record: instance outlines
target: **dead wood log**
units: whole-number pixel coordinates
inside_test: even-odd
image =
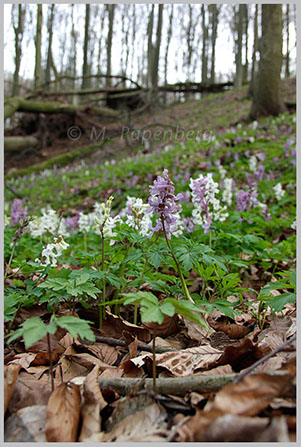
[[[12,136],[10,137],[5,137],[4,140],[4,148],[5,152],[18,152],[26,149],[38,147],[39,143],[38,139],[32,136]]]
[[[216,392],[225,386],[231,384],[236,376],[236,374],[226,374],[224,375],[201,375],[178,378],[174,377],[168,378],[160,378],[156,380],[156,389],[159,394],[170,394],[184,396],[187,392],[191,392],[193,391],[203,393],[212,392]],[[99,376],[98,382],[101,389],[110,388],[121,395],[126,395],[131,393],[135,389],[144,389],[148,391],[153,391],[153,379],[151,378],[144,379],[126,378],[107,378]],[[274,372],[265,373],[273,376],[283,376],[288,373],[285,371],[274,371]],[[293,386],[293,395],[295,391],[295,379],[292,378]],[[256,374],[255,370],[252,374]]]
[[[104,107],[91,107],[88,105],[74,105],[52,101],[47,102],[43,101],[32,101],[19,97],[13,97],[5,100],[4,111],[4,117],[5,119],[14,115],[17,111],[21,112],[42,113],[65,113],[74,115],[77,113],[88,113],[111,118],[117,118],[121,115],[116,110],[112,110]]]

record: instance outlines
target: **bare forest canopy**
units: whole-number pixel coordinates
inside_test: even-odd
[[[52,143],[53,138],[47,142],[44,115],[68,115],[69,125],[75,124],[73,118],[79,119],[84,126],[85,117],[91,117],[103,126],[108,122],[131,123],[133,114],[175,102],[196,99],[203,95],[248,85],[248,97],[253,98],[250,114],[253,118],[271,114],[276,115],[285,110],[287,105],[280,97],[280,79],[294,76],[296,48],[296,8],[292,5],[280,5],[268,6],[239,4],[235,5],[198,4],[178,5],[168,4],[130,5],[126,4],[74,5],[37,5],[16,4],[4,6],[9,25],[6,35],[5,52],[5,117],[6,123],[5,152],[14,152],[29,149],[37,150]],[[57,137],[62,134],[61,126],[53,126],[53,119],[47,133]],[[28,113],[28,120],[22,116]]]

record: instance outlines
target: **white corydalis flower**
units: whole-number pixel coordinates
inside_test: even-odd
[[[276,184],[273,188],[274,192],[275,192],[275,196],[278,201],[285,195],[285,192],[282,187],[281,183]]]
[[[224,186],[222,200],[230,206],[232,204],[233,192],[232,193],[233,179],[231,178],[225,178],[224,181]]]
[[[126,207],[123,211],[126,216],[126,224],[138,231],[140,235],[145,236],[149,236],[151,229],[150,231],[151,218],[154,213],[148,213],[146,212],[150,205],[148,204],[144,204],[141,198],[137,198],[128,196],[127,198]]]
[[[255,157],[254,155],[250,157],[249,162],[249,169],[253,172],[255,172],[257,169],[257,160],[256,155]]]
[[[43,260],[36,259],[35,261],[39,263],[42,266],[46,266],[50,264],[52,268],[57,266],[57,259],[60,255],[61,256],[63,251],[68,248],[69,244],[65,242],[62,238],[54,239],[54,243],[47,244],[47,246],[42,250],[41,259]]]

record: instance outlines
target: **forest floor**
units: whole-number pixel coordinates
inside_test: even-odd
[[[5,201],[4,269],[6,273],[4,309],[5,327],[5,442],[296,442],[296,187],[295,148],[296,114],[289,113],[252,122],[247,121],[250,103],[243,88],[171,106],[133,118],[134,127],[139,130],[152,123],[194,130],[193,138],[180,141],[168,139],[147,146],[132,142],[130,148],[119,137],[111,138],[90,156],[69,165],[16,175],[17,170],[90,143],[89,131],[72,143],[64,138],[25,160],[6,160],[6,172],[16,174],[6,180]],[[129,195],[147,202],[153,182],[167,168],[176,193],[183,193],[181,226],[172,232],[169,244],[162,233],[150,237],[131,225],[132,210]],[[227,212],[226,218],[214,217],[208,234],[200,224],[192,225],[192,212],[198,204],[192,201],[190,178],[210,182],[210,173],[216,183],[214,193]],[[94,219],[104,219],[102,206],[112,194],[111,229],[102,240]],[[292,80],[283,84],[283,96],[287,102],[295,102],[295,84]],[[111,133],[124,124],[120,122],[107,124]],[[79,219],[85,216],[87,230],[79,229]],[[26,217],[34,219],[24,231],[22,223]],[[144,210],[138,213],[140,223],[148,218]],[[233,179],[226,198],[226,179]],[[62,244],[55,236],[63,236],[67,245]],[[54,255],[52,243],[60,248]],[[53,264],[46,258],[51,251]]]

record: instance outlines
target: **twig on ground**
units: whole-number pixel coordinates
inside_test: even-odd
[[[128,344],[126,341],[113,338],[109,337],[100,336],[96,336],[96,342],[103,343],[105,343],[111,346],[118,346],[127,348]],[[152,346],[150,346],[144,343],[138,342],[138,349],[141,350],[149,352],[153,352]],[[160,354],[161,353],[170,352],[175,351],[175,349],[160,347],[156,347],[156,353]]]
[[[239,382],[247,375],[252,371],[258,366],[263,363],[267,360],[283,350],[287,346],[297,339],[295,334],[292,338],[285,342],[280,346],[276,349],[268,354],[257,361],[255,363],[245,370],[240,374],[235,377],[232,383],[235,384]]]
[[[236,376],[236,374],[227,374],[223,375],[193,376],[185,377],[157,378],[156,383],[156,391],[160,394],[169,394],[183,396],[188,392],[196,391],[201,393],[210,392],[216,392],[225,386],[231,384]],[[111,388],[119,394],[124,395],[130,394],[134,389],[141,385],[141,379],[127,378],[107,378],[99,376],[98,381],[101,389]],[[151,392],[153,391],[153,378],[146,378],[144,384],[144,389]],[[287,374],[285,371],[272,371],[265,374],[277,377],[275,376],[283,376]]]

